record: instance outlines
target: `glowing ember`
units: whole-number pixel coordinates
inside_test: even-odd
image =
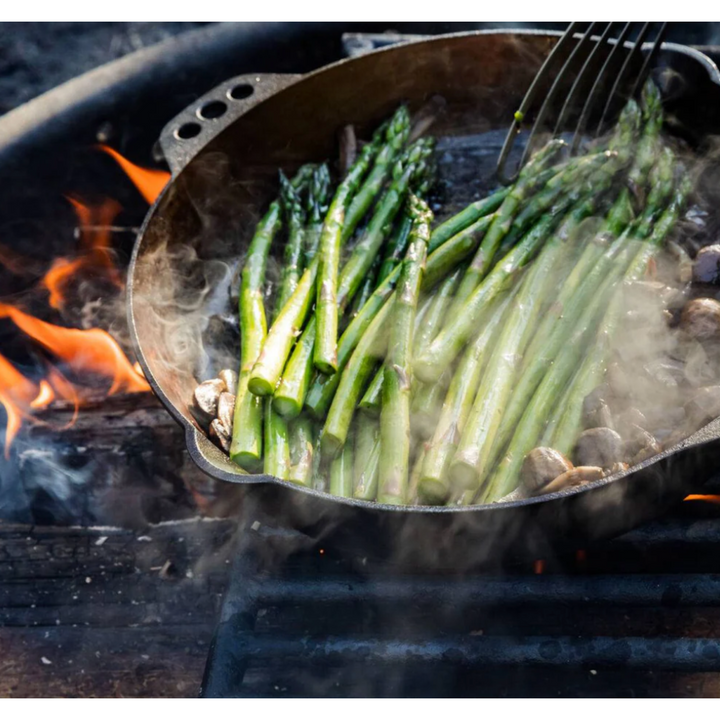
[[[115,150],[105,145],[98,145],[99,149],[105,152],[113,158],[136,186],[138,190],[149,204],[155,203],[154,202],[170,179],[170,174],[164,171],[157,170],[153,169],[143,168],[132,163],[121,155]]]
[[[535,574],[543,574],[545,569],[545,560],[539,559],[534,561],[533,569]]]
[[[715,504],[720,504],[720,495],[712,495],[692,494],[685,497],[684,500],[685,502],[690,501],[701,501],[710,503]]]

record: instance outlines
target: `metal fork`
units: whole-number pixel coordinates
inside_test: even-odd
[[[513,182],[529,157],[537,131],[544,124],[555,97],[565,82],[572,74],[590,43],[595,43],[577,74],[556,121],[552,135],[557,137],[563,130],[569,113],[576,105],[576,98],[587,83],[591,71],[598,65],[603,49],[612,46],[585,99],[570,146],[570,152],[575,153],[582,138],[585,134],[588,122],[601,90],[618,66],[625,50],[625,58],[608,95],[602,114],[593,134],[597,136],[601,133],[616,106],[619,94],[650,33],[653,23],[644,23],[634,43],[627,40],[633,28],[633,22],[625,23],[617,39],[610,37],[616,23],[608,23],[602,28],[603,23],[592,22],[583,33],[577,33],[578,23],[572,22],[546,59],[534,79],[513,119],[498,160],[497,171],[498,178],[505,184]],[[554,68],[556,59],[577,38],[577,42],[557,74],[547,95],[538,111],[517,169],[511,177],[507,174],[506,167],[509,156],[526,115],[531,111],[535,97]],[[660,23],[656,36],[635,79],[629,97],[635,97],[646,80],[666,33],[668,23]]]

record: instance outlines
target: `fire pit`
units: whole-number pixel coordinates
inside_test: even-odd
[[[167,176],[139,173],[124,157],[145,168],[154,165],[150,149],[162,125],[189,101],[170,72],[154,78],[151,91],[165,114],[154,123],[137,122],[137,131],[125,127],[102,93],[91,104],[93,121],[108,117],[76,141],[90,170],[77,185],[49,183],[66,161],[56,156],[43,177],[59,199],[35,227],[48,227],[42,236],[66,262],[14,277],[14,292],[32,293],[44,276],[44,293],[5,315],[15,377],[13,404],[22,408],[7,464],[24,493],[2,509],[3,517],[29,524],[0,524],[0,538],[8,587],[3,595],[1,636],[12,649],[13,665],[6,666],[4,695],[195,695],[209,649],[203,695],[339,695],[710,696],[718,693],[720,647],[715,630],[718,508],[715,487],[681,505],[669,518],[615,540],[517,562],[504,557],[479,565],[471,576],[449,577],[404,572],[360,554],[350,558],[333,545],[309,540],[305,534],[275,529],[262,509],[249,500],[239,508],[233,493],[221,494],[184,458],[182,434],[145,388],[123,336],[104,313],[85,316],[71,302],[84,267],[71,264],[81,257],[108,294],[116,284],[115,268],[123,268],[106,249],[127,251],[148,204]],[[67,361],[39,336],[38,322],[110,331],[118,339],[125,375],[99,382],[78,406],[66,386],[47,368]],[[201,39],[207,53],[194,67],[193,93],[198,96],[222,79],[250,70],[281,69],[256,59],[231,60],[238,36],[222,27]],[[19,135],[3,149],[1,172],[16,172],[29,151],[37,158],[44,142],[36,132],[30,141]],[[335,58],[329,48],[309,61],[302,51],[282,69],[300,73]],[[365,51],[390,40],[361,34],[348,39],[349,50]],[[3,264],[22,256],[32,234],[26,224]],[[77,227],[83,254],[60,247],[59,236],[71,236]],[[18,329],[43,349],[28,354],[18,343]],[[21,198],[15,217],[34,217],[31,200]],[[210,642],[230,568],[232,574],[214,641]],[[317,33],[339,52],[338,29]],[[114,216],[99,194],[117,199],[124,210]],[[196,521],[199,512],[233,516],[228,520]],[[97,370],[78,366],[75,388]],[[124,153],[113,157],[92,147],[100,143]],[[135,177],[136,190],[118,164]],[[127,99],[139,89],[128,83]],[[112,176],[112,189],[100,183]]]

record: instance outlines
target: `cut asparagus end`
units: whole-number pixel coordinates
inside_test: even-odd
[[[400,496],[388,494],[379,494],[377,498],[377,502],[381,504],[394,505],[405,505],[405,499]]]
[[[274,391],[274,387],[268,380],[268,379],[261,376],[251,375],[251,376],[248,382],[248,388],[253,395],[262,397],[272,395]]]
[[[296,399],[282,396],[275,395],[273,402],[273,407],[278,414],[287,419],[292,419],[297,417],[300,413],[302,409],[302,405],[298,403]]]
[[[261,471],[263,466],[262,459],[259,453],[245,451],[241,451],[230,456],[233,462],[248,473],[256,473]]]
[[[479,475],[476,465],[456,456],[450,468],[450,475],[453,488],[456,492],[462,492],[468,490],[474,490],[477,486]]]
[[[324,358],[320,358],[316,355],[314,362],[314,366],[322,373],[329,376],[335,374],[338,369],[337,360],[330,359],[326,357]]]
[[[323,457],[329,459],[334,458],[344,445],[344,439],[326,431],[323,431],[321,438],[321,453]]]
[[[439,479],[435,478],[423,477],[420,481],[418,487],[418,494],[423,504],[434,505],[444,505],[448,499],[449,491],[447,483]]]

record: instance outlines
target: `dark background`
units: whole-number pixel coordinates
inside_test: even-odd
[[[9,23],[0,23],[0,115],[50,89],[92,68],[177,35],[210,24],[197,22],[190,23],[174,22],[162,23],[140,22],[116,23]],[[337,23],[338,36],[346,29],[356,29],[360,27],[377,32],[398,28],[404,32],[437,33],[479,28],[530,26],[558,29],[564,27],[564,23],[479,23]],[[697,44],[710,44],[720,39],[720,23],[672,23],[668,40]],[[259,29],[272,23],[255,23]]]

